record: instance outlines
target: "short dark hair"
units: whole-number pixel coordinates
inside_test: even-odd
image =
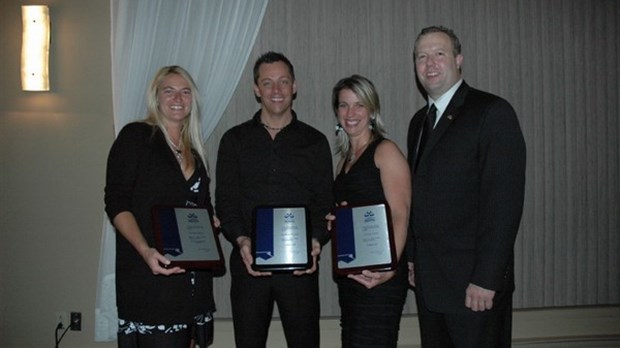
[[[259,69],[262,64],[268,64],[278,62],[282,62],[286,64],[288,68],[293,81],[295,81],[295,75],[293,65],[285,55],[277,52],[270,51],[263,54],[256,60],[253,71],[254,77],[254,83],[257,84],[259,76]]]

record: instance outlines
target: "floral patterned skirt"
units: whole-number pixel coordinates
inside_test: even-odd
[[[213,343],[213,317],[212,313],[207,313],[203,315],[199,315],[194,318],[194,323],[185,324],[163,325],[153,325],[119,319],[118,342],[118,347],[122,348],[163,347],[170,348],[174,347],[185,348],[196,346],[202,348],[209,346]]]

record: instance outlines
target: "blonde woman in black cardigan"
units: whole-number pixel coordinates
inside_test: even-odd
[[[197,87],[188,72],[176,65],[159,69],[147,92],[148,117],[143,121],[131,123],[123,128],[112,146],[108,160],[105,194],[105,209],[116,230],[116,291],[119,320],[118,347],[190,347],[191,333],[196,331],[196,342],[203,348],[212,342],[214,302],[212,291],[212,274],[205,271],[191,271],[176,267],[165,267],[171,262],[155,249],[155,240],[151,219],[151,209],[158,205],[166,205],[213,208],[210,201],[209,180],[200,131],[200,117]]]

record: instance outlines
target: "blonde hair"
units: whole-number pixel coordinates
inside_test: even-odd
[[[189,149],[193,149],[199,156],[208,173],[208,164],[206,158],[203,138],[202,133],[200,112],[199,91],[192,77],[186,70],[179,66],[167,66],[159,69],[149,86],[146,97],[147,116],[145,120],[146,123],[154,126],[158,126],[168,141],[171,141],[164,122],[164,115],[160,109],[158,103],[158,94],[160,85],[165,77],[171,74],[177,74],[186,80],[190,87],[192,96],[192,101],[190,113],[183,122],[180,138],[184,154],[184,167],[188,166],[193,156],[190,156]]]
[[[383,124],[380,112],[380,100],[373,83],[366,78],[360,75],[354,75],[341,79],[334,87],[332,93],[332,106],[336,119],[338,118],[338,113],[339,95],[342,90],[351,90],[359,99],[362,104],[369,110],[371,122],[371,142],[380,137],[386,137],[387,133]],[[337,137],[336,150],[336,154],[340,154],[341,158],[347,158],[350,154],[351,149],[348,134],[339,128],[340,124],[337,124],[336,133]]]

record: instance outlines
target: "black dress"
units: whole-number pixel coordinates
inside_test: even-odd
[[[343,347],[397,347],[400,320],[408,289],[407,268],[405,257],[401,257],[396,274],[392,279],[372,289],[368,289],[354,280],[344,277],[337,278],[339,301],[341,312],[341,338]],[[381,182],[380,173],[374,162],[374,156],[377,146],[385,139],[379,138],[370,144],[357,161],[353,164],[348,173],[343,168],[338,175],[334,183],[334,195],[337,202],[347,201],[349,205],[354,205],[386,201]]]

